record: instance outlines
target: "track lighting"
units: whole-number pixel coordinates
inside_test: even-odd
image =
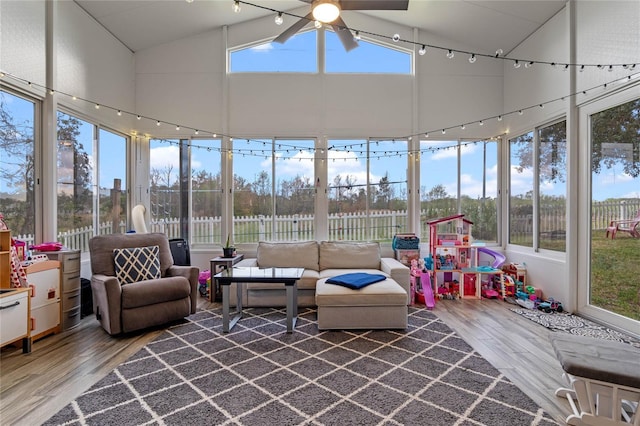
[[[241,10],[241,8],[239,0],[235,0],[234,3],[233,7],[233,11],[236,13],[239,13]]]
[[[284,21],[283,19],[282,12],[278,12],[277,16],[275,18],[275,24],[278,25],[282,25]]]

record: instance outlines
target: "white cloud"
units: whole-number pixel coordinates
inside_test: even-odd
[[[274,49],[274,48],[270,42],[268,43],[266,43],[259,45],[251,47],[250,50],[256,52],[266,52]]]
[[[151,149],[150,160],[150,168],[164,170],[168,166],[173,166],[174,171],[177,171],[179,166],[179,148],[173,144],[168,146],[163,146]]]

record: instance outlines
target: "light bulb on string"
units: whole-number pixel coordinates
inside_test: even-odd
[[[358,41],[361,40],[361,36],[359,31],[355,31],[354,39]]]
[[[503,55],[503,53],[504,53],[502,49],[497,49],[495,53],[495,57],[497,58]]]
[[[585,66],[586,65],[581,65],[579,70],[580,72],[584,72]]]
[[[518,113],[519,115],[523,115],[523,111],[521,110],[519,110]]]
[[[529,68],[533,66],[534,62],[532,61],[527,62],[525,64],[525,68]]]
[[[610,72],[614,71],[613,70],[613,65],[609,65],[608,70]]]
[[[322,23],[320,21],[316,20],[315,19],[314,24],[315,28],[317,29],[321,29],[322,27]]]
[[[138,114],[136,118],[138,119],[136,120],[141,120],[141,116],[139,115]]]
[[[100,107],[100,105],[99,104],[95,104],[94,108],[95,106],[95,109],[99,109]]]
[[[392,39],[394,42],[398,42],[400,39],[400,35],[397,33],[393,35]]]
[[[479,121],[479,125],[482,126],[484,125],[484,123],[481,119],[481,121]]]
[[[447,57],[447,58],[451,59],[455,56],[454,52],[450,49],[449,49],[446,55]]]
[[[161,125],[161,122],[159,121],[157,121],[156,125],[159,126]]]
[[[502,121],[502,117],[500,114],[497,118],[498,121]]]
[[[476,58],[475,54],[471,54],[471,55],[468,60],[470,64],[471,63],[472,64],[476,62]]]
[[[233,7],[233,11],[236,13],[239,13],[241,10],[240,2],[237,0],[235,0],[234,3]]]
[[[181,127],[179,126],[181,125],[176,125],[176,131],[179,131]]]
[[[521,65],[518,60],[515,60],[513,66],[516,69],[520,68]]]
[[[279,26],[283,24],[284,20],[283,19],[282,12],[278,12],[277,16],[275,18],[275,24]]]
[[[420,56],[421,56],[425,55],[426,51],[426,46],[424,45],[422,45],[418,52]]]
[[[119,116],[123,115],[122,114],[121,110],[117,110],[117,115]]]

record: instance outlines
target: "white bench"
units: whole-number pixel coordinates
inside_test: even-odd
[[[554,333],[551,338],[551,343],[564,371],[564,377],[569,387],[556,389],[555,394],[568,400],[573,412],[565,421],[570,425],[629,425],[640,426],[640,417],[638,413],[640,401],[640,349],[625,343],[561,333]]]

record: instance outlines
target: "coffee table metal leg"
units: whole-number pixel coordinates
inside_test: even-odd
[[[237,289],[237,306],[236,313],[233,318],[230,318],[230,285],[221,285],[222,289],[223,301],[223,325],[222,329],[223,333],[228,333],[234,326],[242,316],[242,311],[241,288],[240,290],[241,283],[236,283]]]
[[[298,312],[297,305],[297,282],[294,282],[293,285],[286,285],[286,294],[287,298],[286,307],[286,313],[287,317],[286,321],[287,325],[287,333],[292,333],[297,321],[297,316]]]

